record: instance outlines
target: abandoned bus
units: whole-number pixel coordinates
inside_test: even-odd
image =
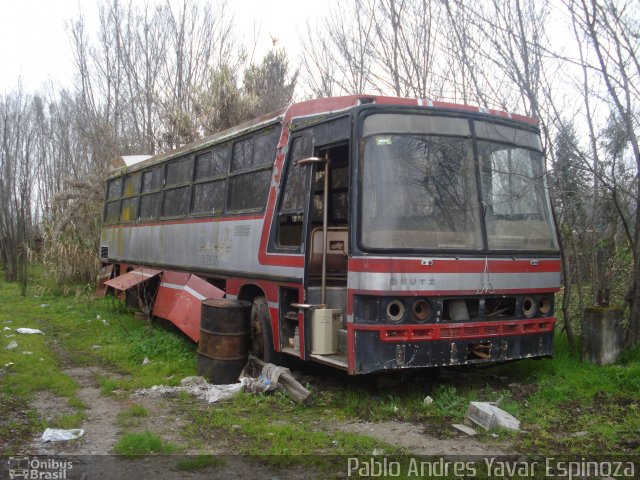
[[[250,344],[252,354],[271,362],[294,358],[326,364],[356,374],[385,370],[495,362],[552,355],[554,327],[554,294],[560,287],[560,260],[544,175],[544,160],[536,120],[497,111],[426,100],[358,95],[302,102],[173,151],[112,172],[107,181],[100,254],[103,267],[98,289],[114,288],[122,293],[146,284],[143,300],[154,316],[170,320],[196,343],[199,338],[201,301],[224,297],[251,303]]]

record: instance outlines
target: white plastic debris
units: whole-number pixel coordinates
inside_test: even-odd
[[[3,367],[7,368],[13,366],[14,364],[13,362],[9,362],[3,365],[5,366]]]
[[[141,396],[151,396],[153,397],[175,395],[179,392],[187,392],[201,399],[205,400],[209,403],[213,403],[230,398],[242,390],[252,382],[252,379],[244,376],[239,383],[226,385],[213,385],[209,383],[201,376],[185,377],[181,382],[181,386],[173,387],[162,385],[157,385],[150,388],[136,390],[135,394]]]
[[[3,329],[3,331],[11,331],[11,328],[5,326]]]
[[[91,347],[94,349],[100,349],[101,347],[100,345],[96,344],[95,344]]]
[[[263,366],[262,370],[257,379],[252,379],[248,377],[243,377],[248,380],[248,389],[253,392],[260,392],[264,393],[270,391],[275,390],[277,387],[280,375],[284,372],[288,371],[288,369],[269,363],[268,363]]]
[[[105,326],[109,326],[109,322],[105,319],[102,319],[102,322]]]
[[[72,429],[68,430],[47,428],[43,434],[41,439],[43,442],[52,441],[52,442],[73,440],[83,436],[85,430],[81,429]]]
[[[520,426],[520,421],[508,413],[491,403],[487,402],[470,402],[465,419],[487,430],[490,430],[496,427],[512,430],[519,430]]]
[[[14,340],[8,344],[6,348],[7,350],[11,350],[16,348],[18,347],[18,343]]]
[[[27,328],[17,328],[16,331],[17,333],[24,334],[44,334],[41,330],[37,329]]]
[[[40,305],[41,308],[45,308],[49,306],[49,304],[44,303]]]
[[[384,454],[384,450],[383,449],[375,448],[372,453],[373,456],[379,456]]]
[[[146,365],[150,363],[150,359],[149,361],[148,357],[145,356],[144,361],[143,359],[142,365]]]
[[[426,405],[431,405],[433,402],[433,398],[430,396],[426,396],[423,401],[423,404]]]
[[[22,353],[26,355],[31,355],[34,354],[30,351],[23,351]]]
[[[393,412],[396,413],[398,413],[399,410],[397,406],[394,406],[393,408]]]

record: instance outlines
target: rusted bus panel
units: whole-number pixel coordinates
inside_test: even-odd
[[[162,273],[162,270],[153,269],[151,268],[141,267],[105,282],[105,285],[112,287],[118,290],[124,291],[132,287],[150,279]]]
[[[162,278],[154,304],[152,313],[156,316],[170,321],[174,324],[195,342],[199,342],[200,332],[201,308],[202,301],[208,299],[219,299],[224,297],[224,292],[197,276],[184,272],[165,271]]]
[[[553,328],[533,332],[493,337],[457,338],[422,341],[410,340],[394,342],[380,342],[379,331],[372,329],[360,330],[351,323],[348,327],[348,342],[350,346],[348,354],[350,374],[362,374],[386,370],[433,367],[499,362],[529,358],[550,357],[553,353]],[[482,355],[477,353],[481,347]],[[358,349],[353,348],[357,343]]]
[[[215,219],[161,223],[131,226],[104,227],[101,245],[109,248],[111,258],[145,264],[166,266],[187,270],[241,272],[253,274],[285,277],[293,279],[302,279],[303,268],[294,266],[280,265],[264,265],[259,259],[259,251],[266,241],[262,239],[264,220],[260,218],[247,217],[241,218],[233,217],[225,220]]]

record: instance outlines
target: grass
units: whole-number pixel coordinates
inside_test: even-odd
[[[75,412],[73,413],[66,413],[61,415],[57,417],[51,422],[50,426],[51,428],[66,429],[71,429],[78,428],[82,426],[82,422],[86,419],[86,415],[82,412]]]
[[[123,417],[132,418],[136,418],[147,417],[149,414],[148,410],[144,406],[137,404],[130,406],[127,410],[120,413]]]
[[[74,364],[93,364],[97,362],[124,375],[118,378],[104,380],[103,389],[106,394],[116,389],[130,390],[160,383],[178,384],[181,378],[195,374],[196,348],[193,343],[170,328],[158,323],[150,329],[146,323],[135,319],[131,311],[114,298],[97,299],[85,294],[76,297],[59,295],[46,288],[39,288],[40,295],[31,294],[26,297],[20,297],[16,285],[2,283],[0,301],[10,306],[0,317],[0,326],[4,327],[3,321],[12,321],[15,327],[24,326],[42,329],[45,333],[24,344],[24,349],[33,350],[32,374],[37,374],[37,367],[42,370],[41,375],[35,375],[34,383],[39,380],[44,384],[35,384],[31,390],[54,389],[61,395],[71,395],[75,387],[71,384],[64,385],[71,380],[63,375],[52,377],[48,374],[57,369],[59,361],[49,348],[56,343],[69,357]],[[34,361],[43,356],[43,363],[55,367],[47,370]],[[140,369],[145,356],[152,362]],[[22,351],[22,342],[17,350]]]
[[[63,371],[63,365],[99,365],[119,373],[118,377],[100,379],[102,392],[108,395],[119,389],[126,391],[158,384],[178,384],[181,378],[195,374],[196,359],[194,343],[158,324],[150,330],[146,323],[135,319],[129,310],[114,298],[94,299],[92,287],[82,287],[75,290],[75,294],[61,295],[53,285],[47,285],[36,267],[31,270],[31,286],[26,297],[20,296],[18,285],[0,280],[0,353],[0,408],[9,414],[0,416],[0,445],[10,445],[0,449],[0,454],[12,454],[21,442],[15,438],[25,439],[47,426],[27,405],[38,391],[47,391],[68,399],[68,405],[73,411],[53,419],[57,426],[77,426],[82,422],[85,405],[75,396],[78,386],[77,382]],[[14,332],[20,326],[43,330],[44,335],[22,335]],[[5,349],[13,340],[19,344],[17,348]],[[149,365],[141,366],[145,355],[152,361]]]
[[[126,428],[134,427],[138,426],[142,423],[142,419],[148,416],[149,414],[148,410],[142,405],[135,404],[125,410],[119,412],[117,422],[119,426]]]
[[[177,448],[175,445],[164,441],[157,435],[148,431],[133,433],[126,433],[118,440],[113,449],[115,454],[123,456],[138,456],[152,454],[171,454],[176,452]]]
[[[292,402],[286,395],[279,393],[268,395],[256,395],[240,393],[226,403],[213,405],[205,411],[194,409],[191,413],[191,420],[186,432],[187,436],[197,438],[224,439],[226,448],[236,453],[256,458],[259,462],[274,467],[282,468],[294,465],[302,465],[326,472],[333,472],[337,467],[342,469],[343,465],[335,462],[336,456],[353,455],[371,455],[374,450],[381,449],[387,454],[398,455],[402,450],[386,443],[363,435],[359,435],[330,428],[336,410],[327,404],[319,397],[313,407],[304,407]]]
[[[110,396],[115,395],[114,391],[118,388],[119,384],[117,380],[107,377],[102,377],[98,380],[99,386],[100,384],[101,393],[106,396]]]

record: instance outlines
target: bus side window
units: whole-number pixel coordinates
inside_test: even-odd
[[[312,138],[310,134],[306,134],[293,139],[291,152],[286,172],[286,176],[281,195],[280,211],[278,217],[278,245],[286,247],[298,247],[302,244],[305,200],[309,165],[297,165],[296,161],[312,156]]]

